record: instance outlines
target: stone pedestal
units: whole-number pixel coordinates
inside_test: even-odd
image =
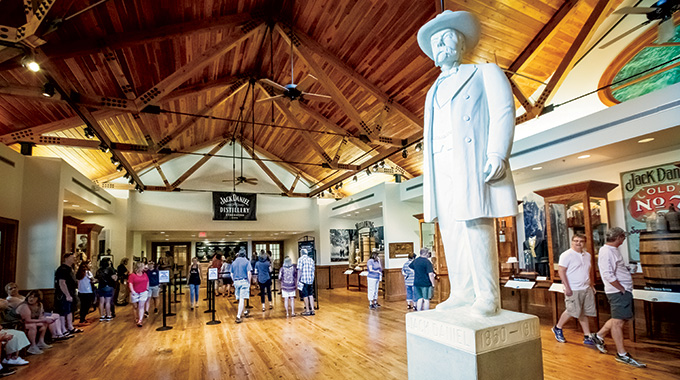
[[[510,380],[519,379],[526,380],[543,379],[542,357],[538,317],[505,310],[492,317],[484,317],[474,316],[468,307],[447,311],[431,310],[406,314],[408,368],[409,380],[432,379],[476,379],[487,380],[491,379]]]

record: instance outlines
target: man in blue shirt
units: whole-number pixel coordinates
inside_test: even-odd
[[[432,299],[435,280],[435,277],[432,264],[428,258],[429,252],[429,248],[422,248],[420,251],[420,256],[414,260],[409,266],[410,268],[414,270],[414,290],[416,301],[416,310],[429,310],[430,299]]]
[[[251,278],[252,274],[252,267],[250,261],[247,261],[245,249],[241,248],[236,258],[232,264],[231,271],[235,289],[235,297],[239,300],[238,309],[236,320],[236,324],[242,322],[241,316],[248,317],[249,313],[247,310],[243,313],[244,307],[244,300],[249,299]]]

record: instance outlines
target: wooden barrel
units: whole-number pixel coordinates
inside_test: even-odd
[[[659,231],[655,232],[650,232],[642,231],[640,237],[640,246],[639,244],[640,258],[644,277],[648,286],[655,287],[670,287],[675,288],[680,287],[680,232]]]

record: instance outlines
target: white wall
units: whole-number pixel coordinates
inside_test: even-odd
[[[123,257],[127,257],[131,258],[133,253],[138,256],[140,252],[133,252],[128,249],[128,240],[132,240],[128,236],[128,230],[127,226],[128,220],[128,199],[114,198],[112,202],[116,212],[111,214],[95,214],[82,217],[85,223],[94,223],[103,226],[107,234],[108,244],[112,254],[114,255],[114,260],[118,261]]]
[[[21,205],[23,185],[24,167],[24,156],[7,147],[6,145],[0,143],[0,217],[19,220],[21,216]]]
[[[621,172],[643,168],[651,166],[676,162],[680,159],[680,148],[671,151],[657,152],[650,152],[623,160],[612,161],[572,172],[555,173],[555,175],[543,177],[532,181],[516,185],[517,195],[520,199],[526,194],[538,190],[589,180],[594,180],[619,184],[620,185],[608,194],[608,205],[610,217],[610,226],[618,226],[625,229],[625,223],[624,206],[622,196],[620,177]],[[626,244],[619,247],[624,257],[628,257],[628,249]]]
[[[389,258],[389,243],[398,243],[412,242],[414,251],[418,250],[420,242],[419,229],[419,221],[413,215],[422,213],[423,209],[422,202],[401,202],[401,188],[409,186],[407,181],[402,183],[385,183],[385,203],[383,207],[383,212],[385,240],[385,269],[390,268],[401,268],[408,258]]]
[[[53,287],[54,271],[60,264],[62,225],[62,198],[63,190],[60,185],[60,181],[63,162],[62,159],[34,157],[26,157],[24,166],[23,191],[19,229],[17,268],[16,276],[19,287],[23,289],[49,288]]]

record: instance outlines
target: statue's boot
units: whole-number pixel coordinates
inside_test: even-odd
[[[466,292],[454,292],[452,291],[449,297],[444,301],[440,303],[436,306],[436,310],[443,311],[450,310],[458,308],[472,305],[474,300],[472,293]]]

